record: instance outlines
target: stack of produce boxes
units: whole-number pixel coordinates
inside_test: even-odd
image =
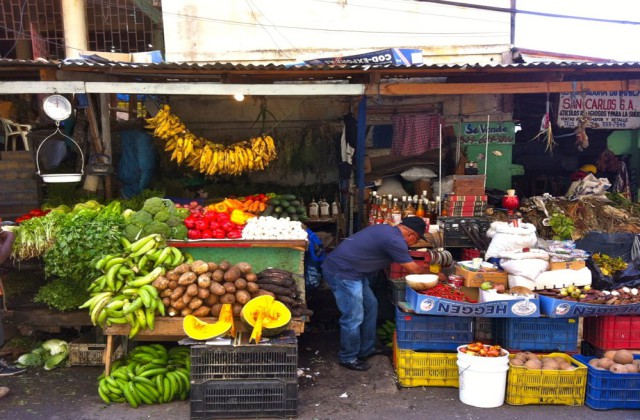
[[[277,337],[272,337],[264,344],[248,345],[248,335],[242,334],[232,342],[225,345],[196,344],[191,346],[191,419],[230,418],[253,418],[262,417],[288,418],[297,416],[297,370],[298,350],[295,332],[289,329]]]

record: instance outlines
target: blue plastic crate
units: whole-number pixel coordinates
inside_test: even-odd
[[[579,325],[578,318],[496,318],[493,331],[495,342],[505,348],[514,350],[556,352],[569,352],[574,353],[578,351],[578,333]]]
[[[396,308],[396,329],[398,348],[406,350],[429,351],[455,351],[458,346],[469,343],[474,341],[474,317],[459,317],[428,315],[421,315],[403,312]]]
[[[579,355],[575,355],[574,358],[587,366],[588,370],[585,403],[588,407],[598,410],[621,409],[640,409],[640,373],[615,373],[604,370],[599,370],[589,365],[589,361],[595,357]],[[640,355],[634,355],[634,359],[640,359]]]

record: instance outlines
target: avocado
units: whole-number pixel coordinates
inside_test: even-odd
[[[300,206],[298,207],[297,208],[296,213],[301,214],[306,214],[306,208],[304,206]]]
[[[301,205],[301,202],[300,201],[296,199],[297,200],[290,200],[289,202],[291,206],[297,206]]]
[[[295,214],[297,211],[297,207],[293,206],[290,206],[286,208],[286,212],[290,214]]]
[[[280,200],[275,198],[272,198],[267,201],[267,204],[270,204],[276,206],[280,205]]]
[[[265,209],[262,213],[259,214],[262,216],[271,216],[274,211],[274,206],[272,205],[267,205]]]
[[[281,199],[279,205],[280,206],[284,208],[288,208],[290,205],[290,203],[288,201]]]

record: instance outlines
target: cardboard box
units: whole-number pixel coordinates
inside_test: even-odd
[[[474,271],[467,270],[459,265],[456,265],[455,270],[455,274],[460,275],[464,277],[463,285],[467,287],[479,287],[484,282],[489,281],[498,284],[507,285],[508,275],[505,271],[494,271],[490,272]]]
[[[586,267],[585,260],[576,260],[572,261],[554,261],[550,262],[550,266],[549,270],[555,270],[566,269],[579,270]]]
[[[417,314],[469,317],[504,318],[540,317],[540,301],[538,298],[515,300],[503,300],[478,303],[471,303],[440,298],[428,295],[418,293],[409,287],[406,287],[406,299],[408,306]]]
[[[552,318],[567,318],[591,316],[628,315],[640,315],[640,304],[618,305],[594,304],[590,304],[567,300],[553,298],[540,295],[540,301],[542,314]]]

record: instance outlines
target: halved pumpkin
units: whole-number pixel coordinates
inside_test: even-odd
[[[273,336],[278,334],[285,330],[288,326],[292,316],[290,310],[281,302],[274,299],[274,297],[268,295],[264,295],[252,299],[244,306],[241,312],[241,319],[247,328],[252,328],[252,334],[249,342],[258,343],[262,336]]]
[[[184,316],[183,325],[184,332],[191,338],[197,340],[206,340],[223,336],[229,332],[232,328],[234,322],[227,322],[219,320],[214,323],[207,323],[192,315]]]

